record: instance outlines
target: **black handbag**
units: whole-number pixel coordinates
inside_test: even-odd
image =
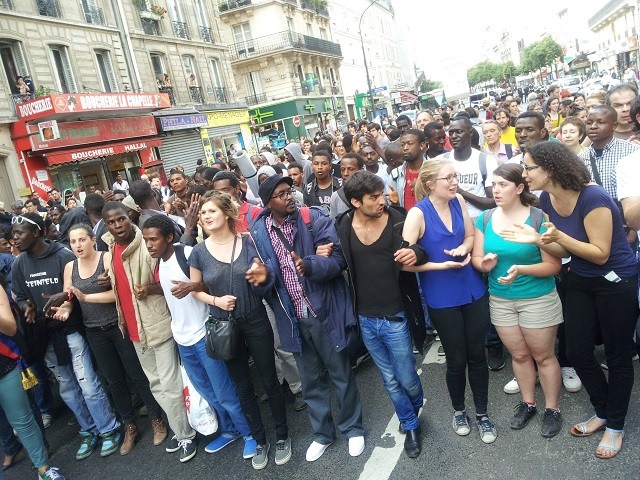
[[[212,358],[218,360],[231,360],[237,355],[238,333],[236,321],[230,310],[226,318],[213,317],[211,314],[205,324],[206,332],[206,347],[207,355]],[[229,294],[232,295],[233,275],[233,266],[237,241],[237,236],[233,245],[230,266],[230,281]]]

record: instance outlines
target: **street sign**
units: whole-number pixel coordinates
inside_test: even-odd
[[[299,127],[301,123],[300,121],[300,117],[298,116],[294,116],[292,119],[293,124],[295,127]]]

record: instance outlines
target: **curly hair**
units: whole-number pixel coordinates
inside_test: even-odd
[[[543,141],[536,144],[527,149],[527,153],[531,158],[535,164],[546,170],[554,183],[558,183],[565,190],[581,191],[591,180],[591,176],[584,162],[581,160],[563,144],[559,142]]]
[[[238,217],[238,206],[235,200],[229,194],[215,190],[211,190],[202,197],[199,203],[200,210],[207,203],[212,202],[224,215],[228,217],[227,223],[231,232],[236,233],[236,224]]]

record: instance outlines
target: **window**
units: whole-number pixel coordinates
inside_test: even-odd
[[[263,90],[259,71],[249,72],[249,73],[245,75],[245,85],[248,95],[257,97],[264,93]]]
[[[203,0],[193,0],[194,11],[197,19],[198,27],[199,32],[201,40],[208,43],[213,43],[213,39],[212,34],[208,21],[205,8],[203,4]]]
[[[95,54],[99,72],[104,92],[114,92],[118,91],[117,83],[111,61],[109,52],[104,50],[96,50]]]
[[[0,0],[0,9],[9,10],[13,10],[13,4],[12,0]]]
[[[311,23],[308,23],[306,24],[307,28],[307,35],[311,36],[315,35],[313,33],[313,28]]]
[[[237,51],[239,56],[244,55],[248,53],[252,53],[256,50],[253,45],[251,32],[250,28],[249,23],[241,23],[233,26],[234,43],[238,44],[237,45]]]
[[[58,92],[66,93],[76,93],[77,91],[76,85],[70,61],[68,49],[66,46],[51,46],[50,48],[54,70],[56,78]]]
[[[321,90],[323,87],[322,77],[321,72],[319,67],[316,67],[315,72],[316,70],[316,76],[318,80],[318,86],[319,86]]]
[[[19,90],[16,85],[18,77],[26,77],[28,74],[20,42],[0,40],[0,59],[12,94],[19,94]]]
[[[295,31],[293,18],[289,17],[287,17],[287,26],[289,31],[293,32]]]
[[[223,103],[227,103],[226,89],[222,80],[217,59],[211,58],[209,61],[211,73],[211,76],[213,80],[213,87],[212,92],[216,101]]]
[[[97,0],[82,0],[81,2],[86,22],[92,24],[104,25],[105,24],[103,11],[101,7],[100,9],[97,4]]]
[[[167,0],[167,8],[169,16],[171,20],[172,25],[175,36],[179,38],[188,39],[189,37],[187,25],[177,0]]]
[[[297,71],[300,82],[304,81],[305,79],[304,71],[303,70],[302,65],[298,64],[297,69]]]
[[[160,80],[164,80],[164,76],[167,72],[165,66],[164,55],[157,53],[151,53],[150,55],[152,67],[156,78]]]
[[[59,4],[58,0],[36,0],[36,6],[39,14],[43,16],[47,16],[51,17],[62,18],[62,11]]]
[[[327,34],[326,29],[322,28],[319,29],[320,33],[320,38],[324,40],[327,40]]]

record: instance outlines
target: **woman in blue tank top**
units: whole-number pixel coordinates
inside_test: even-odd
[[[404,227],[403,238],[411,244],[418,243],[428,252],[430,261],[419,267],[410,267],[411,271],[418,271],[421,285],[427,304],[430,317],[440,336],[447,360],[446,380],[454,412],[452,426],[457,435],[468,435],[471,429],[465,405],[466,369],[469,373],[469,382],[473,395],[476,412],[476,424],[483,442],[492,443],[498,437],[495,427],[487,415],[488,397],[488,370],[484,345],[485,332],[489,321],[488,297],[485,286],[478,272],[469,264],[474,237],[474,228],[464,200],[457,192],[458,182],[454,166],[448,160],[436,158],[422,165],[414,193],[419,201],[409,212]]]

